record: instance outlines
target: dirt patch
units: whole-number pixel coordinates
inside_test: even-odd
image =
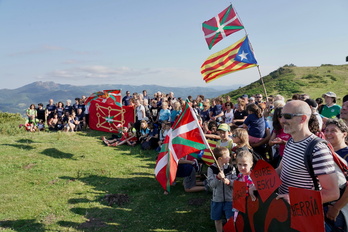
[[[129,202],[129,196],[126,194],[108,194],[104,197],[104,201],[106,201],[109,206],[111,206],[117,204],[119,206],[121,206]]]
[[[85,229],[96,228],[105,227],[108,225],[101,220],[97,218],[90,218],[85,222],[83,223],[78,226],[78,229]]]
[[[207,200],[208,199],[200,198],[194,198],[196,199],[191,199],[188,201],[188,205],[196,206],[200,206],[204,204]]]
[[[42,221],[43,224],[49,225],[54,223],[58,220],[57,216],[53,214],[50,214],[46,216]]]
[[[54,180],[49,181],[49,184],[54,184],[58,182],[59,180],[58,179],[54,179]]]
[[[36,166],[36,164],[32,163],[30,164],[24,165],[22,168],[26,170],[28,170]]]

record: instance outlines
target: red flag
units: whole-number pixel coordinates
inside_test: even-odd
[[[205,37],[207,43],[210,50],[216,43],[217,43],[221,40],[229,35],[234,33],[244,28],[242,24],[239,20],[231,4],[230,6],[216,16],[207,21],[205,21],[202,25],[202,27]]]
[[[110,105],[116,105],[120,107],[122,107],[122,99],[121,90],[102,90],[104,91],[99,91],[91,94],[85,101],[84,105],[90,104],[90,102],[94,100],[99,102],[106,103]]]
[[[107,132],[116,133],[118,130],[117,126],[120,124],[124,126],[128,126],[128,122],[134,122],[134,107],[120,107],[116,105],[111,105],[93,100],[90,104],[89,113],[89,127],[94,130],[104,131]]]
[[[155,170],[156,178],[163,188],[168,191],[170,190],[170,186],[175,179],[176,175],[178,162],[180,158],[197,151],[202,150],[206,148],[207,144],[205,137],[201,128],[198,122],[196,115],[190,106],[186,102],[186,105],[182,113],[174,123],[171,129],[166,137],[164,141],[157,159]]]

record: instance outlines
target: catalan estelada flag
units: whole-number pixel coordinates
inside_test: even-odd
[[[205,38],[209,48],[210,49],[221,40],[229,35],[234,33],[244,28],[242,24],[239,20],[231,4],[230,6],[216,16],[207,21],[203,22],[202,27],[203,33],[204,31]]]
[[[257,66],[257,62],[251,49],[249,41],[247,35],[245,37],[228,47],[216,53],[215,53],[208,57],[201,67],[201,73],[205,82],[209,82],[227,74],[237,71]]]

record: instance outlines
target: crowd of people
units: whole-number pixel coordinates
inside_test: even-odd
[[[222,219],[236,218],[238,211],[233,209],[232,198],[232,188],[235,180],[246,182],[248,187],[247,194],[254,198],[255,187],[250,176],[253,166],[258,159],[266,160],[276,169],[282,181],[279,191],[279,197],[289,201],[289,187],[295,187],[307,189],[313,189],[313,182],[306,168],[303,158],[307,144],[316,136],[324,139],[333,146],[335,152],[344,160],[348,162],[348,148],[347,144],[348,124],[348,94],[342,98],[342,105],[337,105],[337,95],[333,92],[324,93],[321,97],[313,99],[307,94],[294,94],[291,99],[285,99],[282,95],[277,95],[264,97],[261,93],[250,96],[243,94],[234,103],[229,96],[207,99],[203,95],[199,95],[195,98],[188,96],[184,98],[174,96],[173,92],[166,94],[159,92],[150,97],[145,89],[142,93],[131,94],[128,90],[122,100],[122,106],[134,106],[135,116],[135,122],[127,125],[119,125],[118,133],[113,134],[111,138],[101,137],[106,146],[118,146],[123,144],[133,146],[140,144],[141,148],[146,150],[151,149],[160,151],[164,140],[172,125],[179,116],[187,103],[192,107],[197,116],[206,138],[217,142],[217,146],[213,151],[216,162],[207,169],[203,179],[202,175],[202,166],[197,158],[189,156],[182,158],[179,162],[177,177],[183,177],[184,188],[186,192],[212,191],[211,219],[215,221],[216,231],[222,231]],[[325,206],[326,227],[336,231],[346,231],[348,214],[348,191],[344,191],[345,183],[338,183],[335,177],[334,161],[326,143],[321,143],[315,147],[313,154],[314,172],[320,183],[320,188]],[[88,111],[83,104],[85,97],[75,99],[75,105],[68,100],[65,105],[61,101],[56,104],[51,99],[45,109],[39,104],[37,110],[33,104],[27,111],[27,123],[33,125],[40,130],[39,123],[47,124],[49,130],[62,130],[69,131],[84,130],[88,125]],[[343,189],[341,197],[338,193],[339,188]]]
[[[71,132],[85,130],[88,125],[88,108],[84,103],[86,99],[86,96],[82,96],[81,98],[75,98],[75,102],[73,105],[70,99],[66,100],[66,105],[61,101],[55,103],[53,99],[49,99],[48,103],[44,109],[43,103],[39,103],[36,108],[35,104],[31,104],[29,108],[26,111],[26,118],[25,125],[21,124],[20,127],[24,126],[26,130],[31,132],[48,130],[51,131],[62,131]]]

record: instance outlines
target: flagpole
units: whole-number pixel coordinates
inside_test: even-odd
[[[257,65],[258,72],[260,77],[260,79],[262,83],[263,89],[265,94],[266,100],[267,102],[268,97],[266,89],[264,83],[260,70],[259,65]]]
[[[257,65],[257,67],[259,75],[263,88],[266,99],[267,101],[268,97],[267,92],[264,83],[260,70],[259,65]],[[238,13],[236,9],[236,8],[233,7],[232,2],[231,5],[239,19],[243,26],[243,28],[245,32],[246,36],[248,36],[248,34],[243,22],[242,22],[241,18]],[[254,50],[250,42],[250,39],[249,41],[249,45],[251,49],[253,52],[254,54]]]

